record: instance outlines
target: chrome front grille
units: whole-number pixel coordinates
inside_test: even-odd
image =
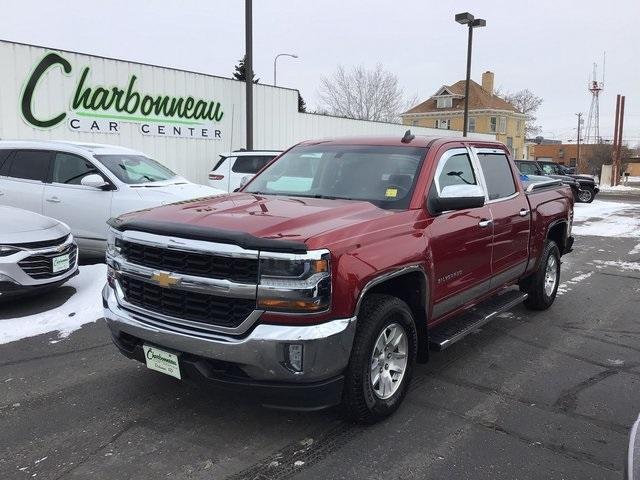
[[[120,249],[121,255],[134,264],[176,273],[213,279],[227,279],[231,281],[245,283],[258,283],[258,258],[234,258],[207,252],[194,252],[160,247],[120,240],[117,240],[117,245]]]
[[[255,300],[239,299],[233,299],[176,289],[166,288],[131,277],[123,276],[119,282],[127,302],[135,306],[151,312],[159,313],[163,315],[203,323],[209,325],[215,325],[233,328],[239,326],[251,313],[255,307]]]
[[[31,255],[18,262],[19,267],[28,275],[32,278],[37,280],[54,278],[63,275],[71,270],[75,267],[77,260],[77,246],[71,243],[60,251],[56,251]],[[69,268],[53,273],[53,258],[69,254]]]
[[[218,333],[241,335],[250,328],[261,313],[256,307],[258,276],[258,252],[232,245],[170,237],[143,232],[127,231],[118,233],[113,244],[107,251],[107,262],[113,270],[113,285],[119,302],[122,307],[142,316],[137,318],[157,326],[164,325],[168,329],[180,328],[197,333],[207,330]]]

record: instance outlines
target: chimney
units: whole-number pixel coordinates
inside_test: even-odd
[[[494,80],[494,73],[490,71],[487,71],[482,74],[482,88],[487,92],[492,95],[493,95]]]

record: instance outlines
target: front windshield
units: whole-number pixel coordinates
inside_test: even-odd
[[[549,174],[562,174],[557,165],[553,164],[541,164],[544,173]]]
[[[517,162],[517,166],[521,173],[527,175],[534,175],[539,174],[539,172],[537,166],[532,162]]]
[[[404,209],[408,207],[420,167],[426,153],[426,148],[420,147],[342,145],[328,145],[321,144],[294,147],[269,166],[242,190],[251,193],[320,198],[332,198],[368,201],[383,208],[396,209]]]
[[[127,184],[142,184],[152,182],[168,180],[177,176],[176,174],[156,161],[141,155],[131,155],[109,154],[107,155],[96,155],[95,157],[121,181]]]

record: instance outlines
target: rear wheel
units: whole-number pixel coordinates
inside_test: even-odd
[[[553,303],[556,297],[560,279],[560,255],[559,250],[555,242],[547,239],[537,271],[531,276],[521,283],[521,290],[529,294],[524,303],[528,308],[536,310],[544,310],[550,307]]]
[[[582,203],[590,203],[594,200],[595,196],[594,190],[589,187],[587,187],[578,191],[578,201]]]
[[[416,358],[417,346],[417,333],[412,313],[406,303],[390,295],[370,294],[364,300],[358,316],[358,323],[350,360],[345,377],[345,385],[343,395],[343,406],[349,418],[357,422],[370,424],[385,418],[397,409],[407,392]]]

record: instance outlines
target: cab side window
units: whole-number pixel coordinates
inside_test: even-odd
[[[449,157],[442,166],[442,168],[437,177],[439,190],[441,191],[445,186],[458,185],[477,185],[477,181],[468,153],[460,153]]]
[[[516,192],[516,188],[510,164],[506,155],[502,153],[477,153],[488,190],[489,200],[494,200],[511,196]]]
[[[55,154],[52,173],[52,182],[55,183],[75,185],[80,185],[82,179],[87,175],[95,173],[99,173],[93,164],[87,160],[79,156],[60,152]]]
[[[45,182],[47,178],[50,164],[51,152],[42,150],[26,150],[22,151],[17,151],[13,157],[6,162],[10,165],[4,165],[3,170],[7,171],[6,175],[17,179],[34,180]]]

